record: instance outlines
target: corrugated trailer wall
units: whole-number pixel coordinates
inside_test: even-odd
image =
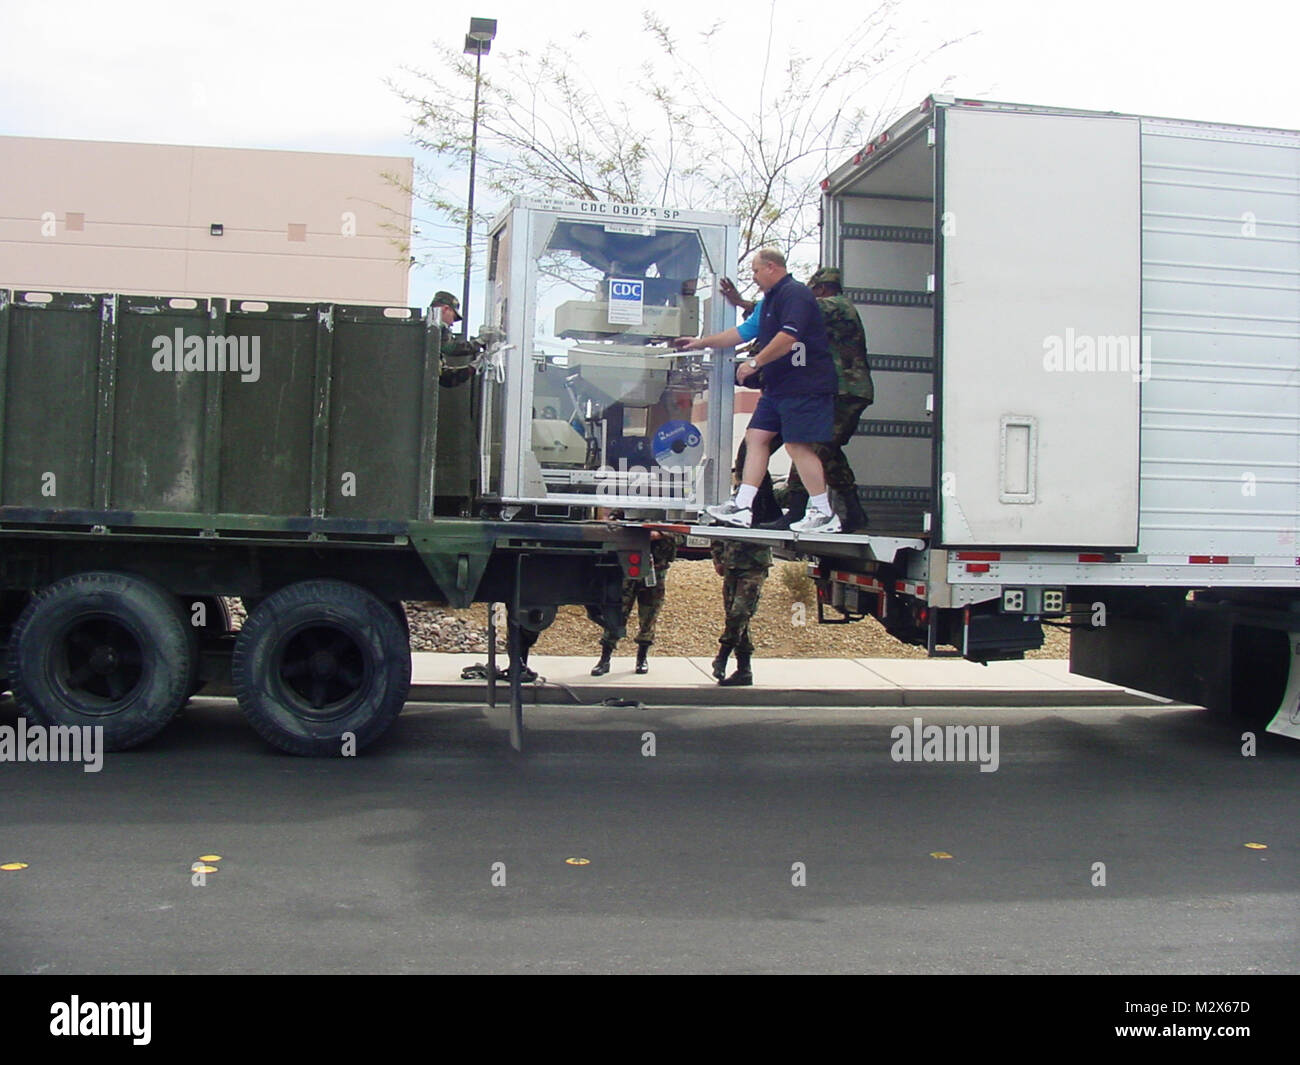
[[[1151,347],[1153,370],[1142,388],[1140,551],[1153,555],[1285,556],[1292,553],[1300,523],[1300,138],[1290,133],[1219,128],[1192,123],[1142,119],[1142,334]]]
[[[432,516],[438,399],[438,332],[416,311],[367,307],[51,293],[0,293],[0,386],[4,394],[0,505],[11,509],[99,511],[196,515],[195,526],[211,525],[202,516],[233,515],[399,522]]]

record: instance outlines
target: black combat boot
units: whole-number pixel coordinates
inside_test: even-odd
[[[638,641],[635,669],[636,674],[647,674],[649,669],[647,660],[650,647],[650,643]]]
[[[601,641],[601,655],[599,660],[591,671],[591,676],[601,676],[609,672],[611,665],[611,657],[614,649],[614,645]]]
[[[529,648],[525,647],[520,651],[520,678],[522,683],[531,683],[537,680],[538,674],[528,666]]]
[[[868,525],[868,516],[862,508],[856,485],[845,488],[830,488],[833,510],[841,518],[841,531],[845,533],[864,531]]]
[[[753,678],[751,670],[751,652],[737,650],[736,655],[736,671],[726,678],[720,681],[720,686],[752,686]]]
[[[774,521],[761,524],[759,528],[769,530],[788,530],[793,523],[800,520],[804,517],[809,500],[808,494],[801,491],[792,491],[789,496],[789,508],[784,516]]]
[[[727,663],[732,649],[730,645],[721,642],[718,654],[712,662],[712,674],[720,683],[725,679]]]

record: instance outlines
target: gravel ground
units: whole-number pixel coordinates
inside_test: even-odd
[[[845,625],[817,625],[813,585],[801,563],[777,562],[768,577],[751,631],[758,656],[773,658],[924,658],[925,650],[900,643],[871,618]],[[713,657],[723,624],[721,581],[708,560],[678,560],[669,570],[665,603],[658,619],[654,655]],[[454,653],[486,653],[486,604],[453,611],[435,604],[407,602],[412,650]],[[599,631],[579,607],[564,607],[536,645],[535,654],[598,656]],[[1068,633],[1056,628],[1045,628],[1044,648],[1026,655],[1031,658],[1068,658]],[[616,655],[635,653],[633,637],[622,641]],[[238,600],[230,601],[237,628],[244,614]],[[504,632],[499,632],[498,645],[504,651]],[[628,629],[635,635],[635,613]]]

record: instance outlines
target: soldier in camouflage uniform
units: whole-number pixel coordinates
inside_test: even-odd
[[[461,384],[473,377],[476,369],[473,365],[450,367],[446,364],[447,356],[476,357],[482,350],[482,346],[475,341],[455,337],[449,329],[453,324],[462,320],[457,297],[446,291],[437,291],[431,302],[431,312],[435,307],[440,310],[441,354],[443,361],[439,379],[441,387],[453,387]]]
[[[622,622],[618,630],[610,629],[593,608],[588,607],[588,617],[603,628],[600,659],[590,672],[594,676],[601,676],[609,671],[611,657],[619,639],[624,635],[633,605],[637,605],[638,618],[637,649],[635,672],[641,674],[648,673],[648,651],[654,641],[656,621],[664,600],[666,579],[670,565],[675,560],[682,538],[677,534],[653,531],[651,535],[651,560],[655,576],[655,584],[649,587],[640,579],[625,580],[622,587],[621,616]]]
[[[752,686],[751,658],[753,647],[749,632],[749,623],[757,609],[762,586],[773,562],[770,547],[741,541],[715,541],[710,546],[715,571],[724,578],[723,595],[726,618],[724,631],[719,641],[720,649],[712,664],[712,673],[722,686]],[[726,675],[727,660],[733,649],[736,654],[736,670],[730,677]]]
[[[821,309],[838,378],[838,393],[835,400],[833,434],[830,443],[813,445],[825,469],[826,482],[837,510],[841,515],[843,532],[850,532],[865,528],[868,518],[862,510],[852,469],[842,450],[855,434],[861,415],[874,400],[874,387],[870,371],[865,330],[855,306],[842,292],[841,270],[827,267],[814,272],[808,283]],[[792,465],[789,481],[791,512],[784,521],[793,520],[802,515],[807,496],[797,470]]]

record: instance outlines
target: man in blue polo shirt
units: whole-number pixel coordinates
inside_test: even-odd
[[[725,504],[706,508],[706,512],[718,522],[745,528],[753,524],[751,507],[767,467],[771,442],[779,432],[810,496],[806,517],[790,526],[795,532],[840,532],[840,523],[829,502],[821,461],[811,445],[831,440],[837,377],[820,308],[810,290],[790,276],[781,253],[765,248],[756,254],[751,265],[754,280],[765,294],[759,309],[758,354],[738,367],[736,378],[741,385],[761,370],[762,394],[746,433],[746,459],[742,482],[734,498]],[[736,346],[741,335],[735,329],[689,342],[688,348]]]

